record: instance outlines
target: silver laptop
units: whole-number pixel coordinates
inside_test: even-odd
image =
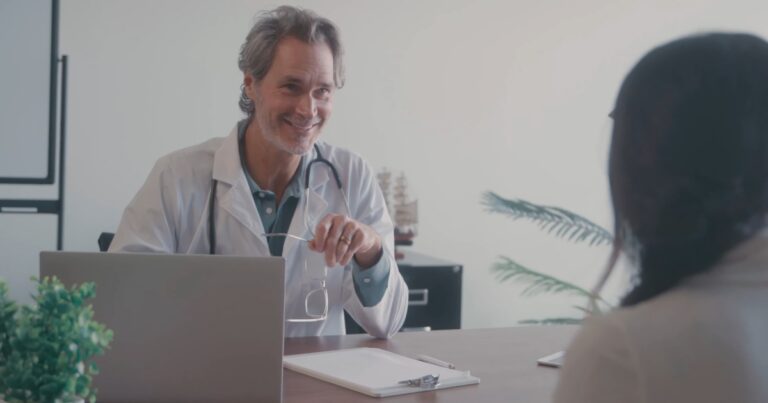
[[[56,275],[65,285],[96,282],[96,296],[92,301],[96,319],[115,332],[111,348],[94,360],[101,370],[94,378],[94,385],[98,390],[97,401],[105,402],[281,402],[282,387],[284,263],[283,258],[117,253],[42,252],[40,256],[40,276]]]

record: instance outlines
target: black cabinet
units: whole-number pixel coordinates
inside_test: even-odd
[[[461,325],[462,265],[410,251],[404,251],[405,257],[398,261],[399,269],[409,289],[409,303],[407,316],[402,331],[426,330],[459,329]],[[348,334],[363,333],[362,329],[350,316],[345,313],[346,326]]]

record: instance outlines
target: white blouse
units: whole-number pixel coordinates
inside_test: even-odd
[[[588,319],[566,353],[564,365],[554,399],[555,403],[595,403],[672,402],[679,403],[768,402],[768,237],[760,235],[735,248],[712,270],[688,280],[679,286],[657,297],[629,308],[621,308],[602,316]]]

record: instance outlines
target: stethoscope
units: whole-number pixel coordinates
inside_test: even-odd
[[[342,195],[344,204],[349,215],[351,211],[348,202],[348,198],[343,188],[339,173],[333,163],[323,157],[316,143],[314,146],[317,156],[307,164],[304,181],[304,193],[305,201],[304,205],[305,211],[305,226],[311,231],[308,221],[308,209],[309,181],[312,166],[316,163],[320,163],[326,165],[331,171],[338,188]],[[215,255],[216,243],[216,235],[214,213],[215,209],[216,193],[218,181],[213,178],[209,204],[209,213],[208,217],[209,231],[209,255]]]

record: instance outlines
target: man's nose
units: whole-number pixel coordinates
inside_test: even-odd
[[[317,103],[312,94],[306,94],[300,98],[299,102],[295,111],[302,116],[310,118],[317,115]]]

